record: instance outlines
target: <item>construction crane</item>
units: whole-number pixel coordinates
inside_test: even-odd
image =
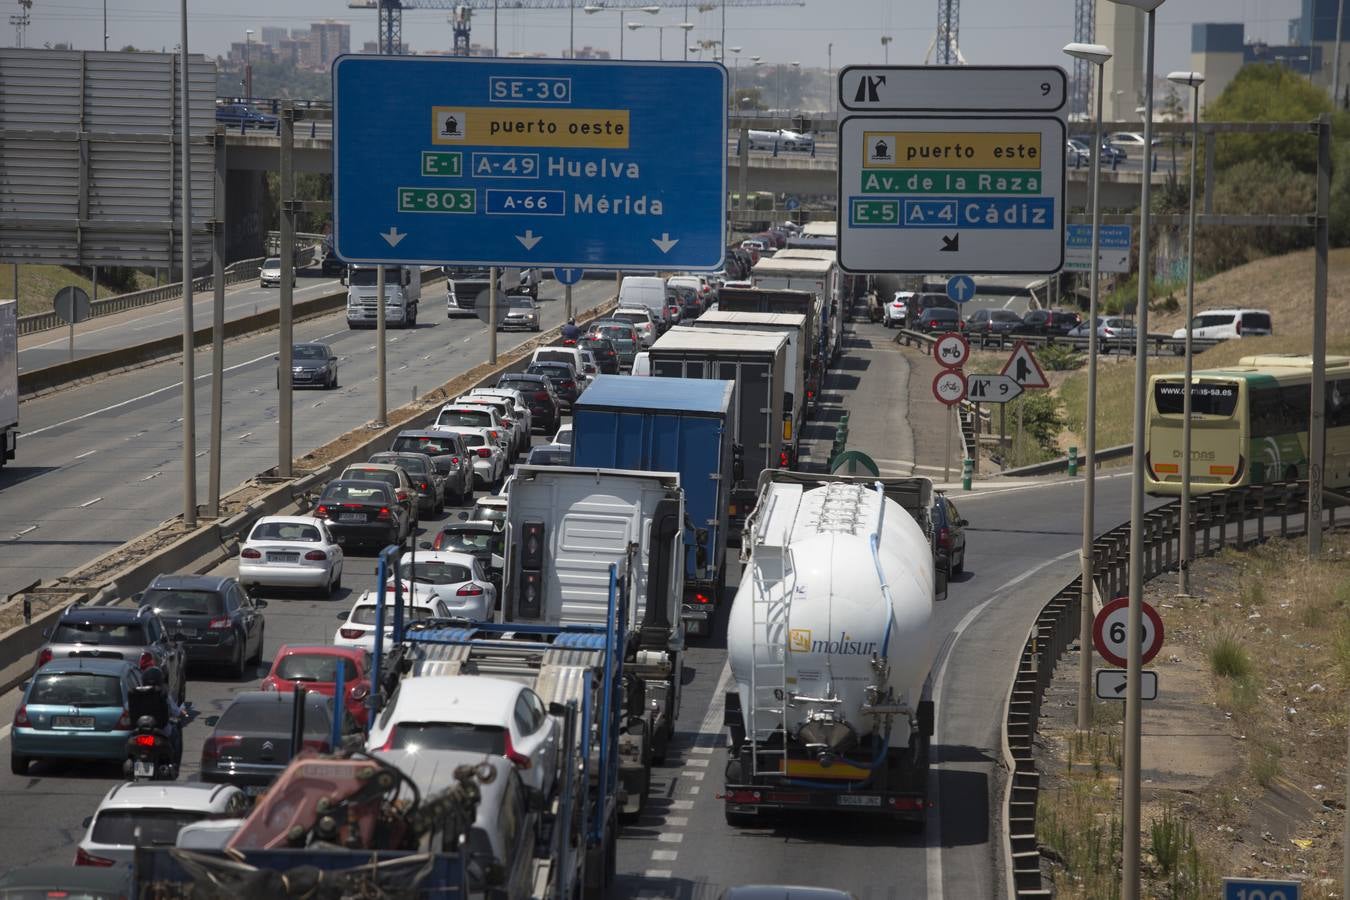
[[[383,54],[399,54],[404,52],[401,36],[402,10],[407,9],[446,9],[455,11],[451,21],[454,34],[455,55],[468,55],[471,14],[473,10],[492,10],[495,16],[499,10],[540,9],[584,9],[588,12],[610,9],[616,11],[637,8],[683,9],[687,13],[690,7],[705,12],[721,8],[723,39],[725,35],[725,7],[805,6],[805,0],[707,0],[691,3],[687,0],[349,0],[348,7],[354,9],[376,9],[378,13],[379,52]]]
[[[1093,66],[1088,60],[1075,58],[1073,66],[1073,75],[1071,101],[1071,111],[1082,116],[1088,116],[1092,92]],[[1090,44],[1095,42],[1095,18],[1096,0],[1075,0],[1074,21],[1074,42]]]
[[[960,0],[938,0],[936,32],[925,54],[924,64],[949,65],[963,65],[967,62],[959,47],[959,14]]]

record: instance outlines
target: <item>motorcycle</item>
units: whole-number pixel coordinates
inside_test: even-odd
[[[176,780],[177,768],[173,760],[174,753],[172,742],[151,716],[142,716],[137,720],[136,729],[127,742],[127,757],[123,765],[123,775],[131,780],[138,782],[154,780]]]

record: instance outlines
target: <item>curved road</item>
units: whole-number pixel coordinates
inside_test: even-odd
[[[1074,574],[1079,537],[1081,481],[990,488],[956,499],[969,522],[967,572],[936,611],[935,647],[942,647],[935,687],[937,706],[933,807],[923,832],[908,832],[841,815],[768,823],[762,828],[730,828],[723,820],[719,794],[725,758],[720,698],[725,690],[725,620],[687,655],[695,676],[687,688],[669,763],[656,772],[649,815],[622,831],[619,852],[620,882],[612,897],[715,898],[725,886],[757,881],[789,881],[850,889],[859,900],[887,898],[989,898],[1002,894],[995,825],[1000,795],[999,720],[1020,645],[1040,606]],[[115,504],[162,495],[156,516],[175,511],[173,436],[177,399],[170,383],[168,397],[147,398],[104,415],[99,397],[77,405],[66,395],[64,416],[87,407],[95,427],[51,424],[49,452],[66,480],[116,493]],[[114,768],[40,766],[25,777],[0,776],[0,800],[39,814],[0,822],[0,842],[12,864],[69,859],[82,833],[81,823],[119,776]],[[226,458],[231,467],[250,474],[272,463],[267,401],[271,381],[270,346],[247,348],[242,340],[232,356],[263,358],[235,363],[227,419],[237,456]],[[342,596],[327,600],[272,598],[267,611],[267,659],[282,642],[329,641],[352,592],[374,582],[372,559],[350,558]],[[297,402],[297,447],[309,446],[368,418],[369,376],[353,372],[370,337],[367,333],[337,340],[349,364],[340,395],[301,395],[321,405]],[[440,379],[481,357],[481,325],[465,321],[395,336],[419,343],[395,384],[426,377],[429,351],[440,346]],[[237,682],[208,672],[194,673],[187,692],[198,721],[187,728],[184,777],[193,777],[207,728],[199,719],[221,711],[235,692],[256,687],[262,669]],[[889,365],[875,353],[861,377],[836,370],[830,381],[853,412],[894,406]],[[1098,520],[1103,531],[1127,517],[1128,479],[1107,473],[1098,481]],[[113,515],[95,527],[80,521],[108,500],[87,509],[60,501],[63,526],[87,535],[112,527]],[[156,453],[163,457],[165,485],[147,488],[137,477]],[[66,457],[85,445],[66,439],[66,427],[93,440],[94,454],[73,465]],[[0,723],[11,720],[17,694],[0,699]],[[586,285],[584,306],[607,294],[606,285]],[[128,444],[160,448],[125,459]],[[881,327],[864,325],[857,330],[881,341]],[[32,549],[6,546],[7,559],[14,560]],[[547,314],[556,322],[558,304],[546,303]],[[0,753],[5,747],[8,728],[0,725]]]

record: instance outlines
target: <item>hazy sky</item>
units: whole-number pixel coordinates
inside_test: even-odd
[[[890,62],[920,64],[935,29],[937,0],[807,0],[804,7],[728,8],[726,18],[728,47],[742,46],[741,64],[758,54],[769,64],[798,60],[805,66],[826,66],[827,44],[833,42],[833,65],[883,62],[880,34],[891,34]],[[1063,62],[1059,48],[1073,38],[1073,0],[963,0],[959,35],[962,52],[971,64],[1043,64]],[[189,50],[210,55],[224,54],[231,40],[244,40],[244,29],[269,25],[297,28],[327,17],[351,22],[353,48],[375,37],[375,11],[351,9],[341,0],[189,0]],[[1158,11],[1157,72],[1190,68],[1190,25],[1197,22],[1245,22],[1247,38],[1286,43],[1288,18],[1298,14],[1299,0],[1169,0]],[[179,38],[178,0],[107,0],[110,49],[132,44],[145,50],[175,46]],[[27,40],[29,46],[65,41],[80,49],[100,49],[103,0],[34,0]],[[502,10],[499,22],[499,50],[542,50],[556,56],[568,42],[568,13],[564,10]],[[452,40],[446,10],[405,10],[404,39],[415,49],[448,48]],[[576,46],[592,45],[618,53],[619,13],[613,10],[588,16],[576,9]],[[659,34],[652,29],[625,33],[625,52],[629,58],[656,58]],[[721,11],[698,13],[692,2],[688,20],[696,23],[692,38],[720,38]],[[631,20],[653,23],[685,22],[683,5],[656,14],[626,12]],[[489,10],[475,12],[473,42],[491,45],[493,13]],[[678,29],[664,31],[666,58],[678,58],[681,42]],[[13,28],[4,34],[3,44],[14,44]],[[454,0],[423,0],[450,7]],[[609,0],[639,5],[641,0]]]

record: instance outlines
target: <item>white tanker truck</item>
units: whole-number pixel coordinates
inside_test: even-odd
[[[726,820],[733,825],[752,824],[760,814],[790,810],[846,809],[921,823],[926,818],[928,749],[935,719],[929,676],[935,649],[931,624],[935,589],[945,595],[945,584],[936,583],[929,523],[933,487],[928,479],[868,479],[766,470],[760,481],[757,508],[745,525],[742,554],[744,573],[730,613],[727,642],[735,689],[727,693],[725,722],[731,737],[724,792]]]

